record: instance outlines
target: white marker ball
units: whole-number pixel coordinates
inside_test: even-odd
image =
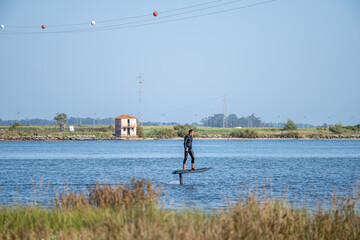
[[[91,21],[91,25],[93,25],[93,26],[97,23],[94,21],[95,20]]]
[[[5,26],[3,25],[0,26],[2,30],[3,29],[4,29]]]

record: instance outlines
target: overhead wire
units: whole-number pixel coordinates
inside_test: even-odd
[[[205,7],[198,9],[178,13],[166,16],[164,16],[156,18],[147,19],[134,22],[124,23],[117,24],[101,27],[96,28],[98,29],[109,28],[114,27],[128,25],[134,24],[151,21],[155,21],[159,19],[170,18],[177,16],[191,13],[201,11],[226,5],[231,4],[238,2],[245,1],[243,0],[234,0],[232,1],[223,3],[207,7]]]
[[[215,0],[217,1],[213,1],[200,4],[193,5],[185,7],[174,9],[169,10],[161,11],[160,10],[161,14],[178,11],[182,10],[196,7],[211,4],[217,2],[226,1],[224,0]],[[121,21],[129,19],[133,19],[138,18],[151,16],[148,14],[144,14],[142,15],[134,16],[130,17],[126,17],[117,19],[107,20],[98,21],[98,23],[112,22],[117,21]]]
[[[267,0],[269,1],[264,1],[256,3],[228,9],[207,13],[190,16],[181,18],[171,19],[165,21],[161,21],[148,23],[143,23],[145,22],[159,20],[155,18],[138,21],[118,24],[107,26],[95,28],[80,29],[72,30],[55,31],[47,32],[24,32],[8,31],[5,33],[20,34],[44,34],[67,33],[81,32],[100,31],[104,31],[108,30],[121,29],[137,27],[152,25],[165,23],[179,21],[196,18],[228,12],[251,7],[259,5],[266,4],[277,0]],[[175,14],[161,17],[160,19],[166,18],[170,18],[175,16],[182,15],[204,10],[221,6],[237,2],[243,1],[245,0],[237,0],[229,2],[203,8]],[[218,1],[213,1],[216,2]]]
[[[251,4],[239,7],[213,12],[196,15],[182,18],[172,19],[165,21],[150,23],[136,25],[113,27],[105,27],[101,28],[93,29],[93,31],[101,31],[106,30],[121,29],[128,28],[145,26],[158,24],[172,22],[185,20],[190,19],[197,18],[205,16],[214,15],[223,13],[237,10],[241,9],[255,6],[265,4],[276,1],[277,0],[267,0],[269,1],[258,2],[260,3]],[[241,1],[243,0],[239,0]]]
[[[215,0],[217,1],[212,1],[193,5],[169,10],[161,11],[162,15],[164,13],[168,13],[182,10],[210,4],[218,2],[224,1],[226,0]],[[149,14],[141,14],[143,15],[138,15],[134,16],[119,18],[115,19],[103,20],[97,21],[97,23],[103,23],[121,21],[131,19],[141,18],[143,17],[147,17],[152,16]],[[76,26],[89,25],[89,23],[88,22],[84,23],[86,22],[82,23],[67,24],[55,25],[48,25],[47,27],[55,28],[56,27],[65,27]],[[15,28],[40,28],[37,26],[17,26],[11,25],[6,27]]]
[[[149,14],[141,14],[143,15],[138,15],[134,16],[119,18],[115,19],[103,20],[97,21],[97,24],[102,23],[114,22],[118,21],[122,21],[132,19],[147,17],[152,16]],[[205,2],[207,3],[198,4],[180,8],[163,11],[161,11],[162,15],[164,13],[168,13],[182,10],[196,7],[211,4],[217,2],[226,1],[224,0],[215,0],[217,1]],[[63,27],[78,26],[89,25],[88,21],[87,23],[79,23],[71,24],[53,25],[49,25],[47,26],[53,28],[56,27]],[[8,27],[23,28],[38,28],[38,26],[10,26]]]

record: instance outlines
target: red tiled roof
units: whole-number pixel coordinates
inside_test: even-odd
[[[115,118],[116,119],[136,119],[136,117],[126,114],[124,114],[122,115]]]

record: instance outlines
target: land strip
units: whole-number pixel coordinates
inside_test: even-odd
[[[59,127],[55,125],[43,125],[41,126],[20,126],[15,129],[11,130],[10,127],[4,126],[0,127],[0,141],[83,141],[116,140],[156,140],[160,139],[181,140],[186,132],[175,131],[173,126],[144,126],[143,129],[144,134],[143,137],[135,137],[131,138],[125,137],[118,137],[114,136],[114,125],[87,125],[75,126],[75,132],[70,132],[68,126],[64,132],[60,132]],[[278,128],[223,128],[201,127],[196,127],[196,131],[195,138],[203,140],[245,140],[249,139],[256,140],[292,140],[296,139],[307,140],[360,140],[360,131],[345,131],[340,134],[336,134],[327,129],[301,129],[289,131],[284,131]],[[238,136],[233,133],[240,132],[249,133]]]

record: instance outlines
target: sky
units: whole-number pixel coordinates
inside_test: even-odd
[[[288,119],[319,125],[323,123],[353,125],[360,123],[360,0],[278,0],[261,4],[264,0],[221,1],[201,0],[146,0],[128,1],[56,0],[52,1],[0,0],[0,22],[5,28],[0,30],[0,119],[51,118],[58,112],[64,112],[69,116],[105,118],[126,114],[139,115],[139,73],[144,74],[143,93],[143,121],[178,122],[182,123],[198,121],[204,117],[224,111],[224,95],[226,95],[226,112],[242,116],[254,114],[267,122],[283,122]],[[205,16],[172,21],[202,14],[210,14]],[[152,16],[153,11],[160,13],[157,17]],[[97,23],[93,26],[89,23],[93,20]],[[145,17],[128,18],[141,15]],[[47,27],[41,30],[43,23]],[[190,6],[204,4],[197,7]]]

